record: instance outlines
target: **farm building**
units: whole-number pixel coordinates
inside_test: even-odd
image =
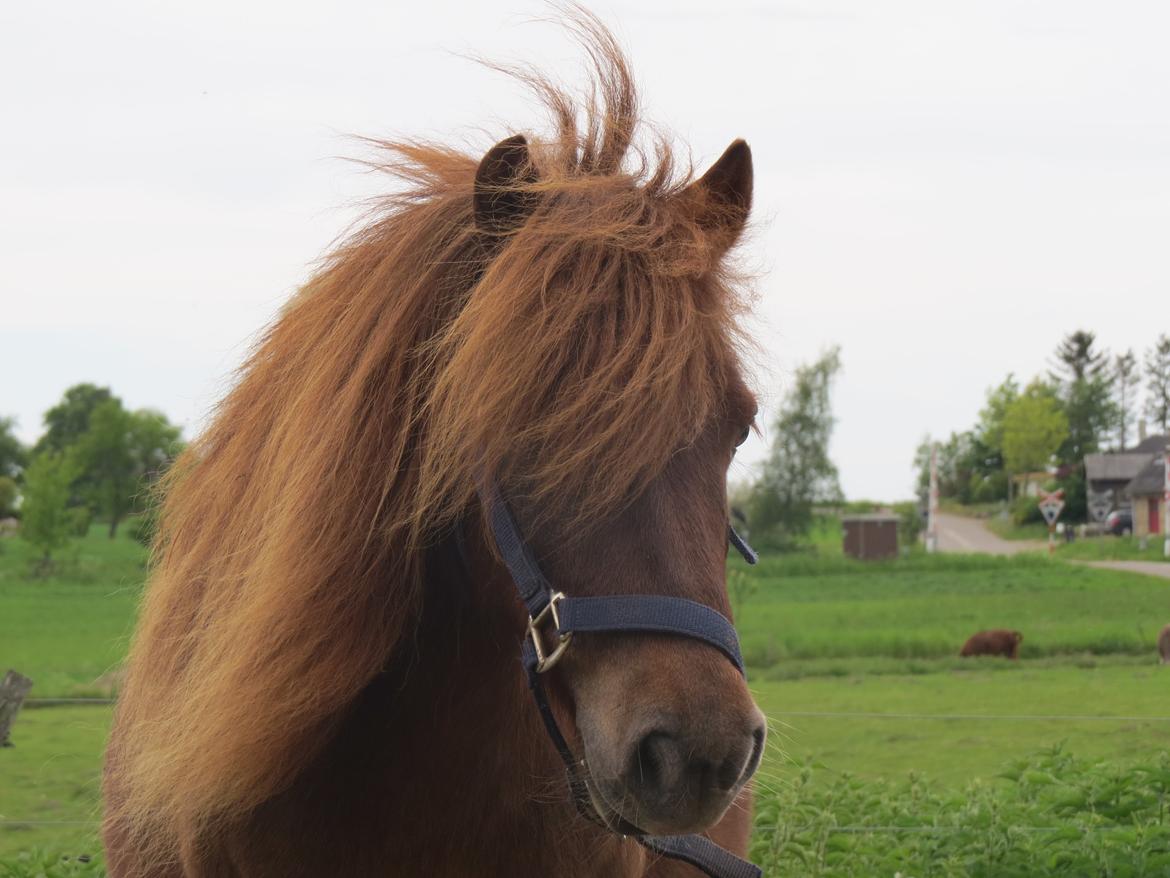
[[[894,557],[898,554],[898,529],[899,517],[891,513],[871,513],[845,516],[841,519],[843,528],[843,550],[846,555],[863,560],[877,560]]]
[[[1132,505],[1133,517],[1133,534],[1138,537],[1164,533],[1165,523],[1165,506],[1163,500],[1165,481],[1165,454],[1155,457],[1127,484],[1125,491]]]
[[[1154,435],[1144,439],[1135,447],[1118,452],[1091,454],[1084,458],[1088,491],[1095,493],[1108,493],[1112,496],[1112,509],[1125,509],[1131,507],[1131,497],[1128,490],[1130,485],[1156,458],[1164,453],[1169,437],[1165,435]],[[1138,512],[1135,505],[1133,511],[1136,526]]]

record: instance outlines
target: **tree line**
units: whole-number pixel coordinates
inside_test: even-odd
[[[109,388],[85,383],[68,388],[59,403],[46,412],[43,419],[44,432],[31,447],[25,447],[16,436],[13,418],[0,418],[0,518],[15,517],[21,520],[21,535],[38,549],[43,567],[51,566],[52,554],[62,548],[72,536],[85,534],[95,516],[108,524],[108,536],[113,539],[128,515],[147,511],[152,487],[182,449],[181,430],[158,411],[147,409],[129,410]]]
[[[1065,490],[1066,518],[1085,521],[1087,509],[1084,456],[1091,453],[1131,448],[1148,425],[1151,432],[1170,433],[1170,336],[1161,333],[1139,360],[1132,348],[1115,355],[1099,346],[1094,333],[1080,329],[1067,335],[1054,350],[1051,370],[1021,386],[1013,374],[989,390],[975,426],[938,443],[939,495],[964,504],[1008,500],[1019,522],[1038,515],[1034,502],[1026,497],[1031,474],[1053,471],[1056,486]],[[934,440],[927,436],[915,452],[918,494],[924,498],[929,484],[929,459]],[[1015,489],[1013,475],[1024,482]]]

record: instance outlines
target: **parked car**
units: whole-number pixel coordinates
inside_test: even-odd
[[[1127,510],[1115,510],[1108,515],[1104,523],[1104,529],[1106,533],[1114,535],[1130,535],[1133,531],[1133,522],[1132,513]]]

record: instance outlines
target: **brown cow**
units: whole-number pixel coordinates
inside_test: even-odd
[[[1157,639],[1157,643],[1161,664],[1166,664],[1170,663],[1170,623],[1162,628]]]
[[[961,649],[960,656],[965,657],[988,655],[1001,655],[1013,660],[1019,660],[1019,646],[1023,638],[1019,631],[1004,629],[993,629],[978,632],[971,636]]]

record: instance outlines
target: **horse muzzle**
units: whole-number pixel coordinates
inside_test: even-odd
[[[721,819],[760,764],[766,735],[765,719],[755,706],[742,718],[716,716],[713,722],[722,727],[716,734],[689,728],[676,717],[663,715],[616,747],[614,753],[599,753],[586,742],[589,770],[587,782],[595,810],[614,829],[657,835],[671,835],[705,831]]]

